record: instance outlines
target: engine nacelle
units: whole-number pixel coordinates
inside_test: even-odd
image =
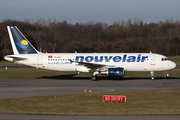
[[[120,78],[124,76],[124,68],[109,68],[108,71],[108,76],[111,77],[116,78]]]

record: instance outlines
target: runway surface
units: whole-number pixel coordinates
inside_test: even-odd
[[[157,79],[153,80],[149,79],[136,79],[114,80],[106,80],[92,81],[89,79],[75,80],[71,79],[49,80],[43,79],[45,80],[0,80],[0,84],[6,85],[10,85],[12,87],[1,87],[0,90],[0,99],[13,98],[25,97],[36,96],[55,95],[62,94],[72,94],[83,93],[85,89],[88,90],[92,90],[92,92],[98,92],[119,91],[125,91],[146,90],[168,89],[180,88],[180,79]],[[71,119],[77,120],[82,119],[100,119],[104,120],[109,119],[132,119],[136,120],[147,119],[160,119],[167,120],[180,119],[180,116],[57,116],[35,115],[27,115],[7,114],[0,114],[0,120],[17,120],[40,120]]]

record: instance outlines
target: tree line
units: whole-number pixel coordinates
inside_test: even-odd
[[[65,21],[60,22],[56,20],[46,19],[48,20],[40,19],[35,21],[31,21],[27,19],[23,21],[11,20],[6,20],[0,23],[0,60],[4,60],[4,56],[13,53],[8,34],[7,30],[7,26],[17,26],[20,30],[37,50],[42,52],[63,53],[74,53],[72,52],[85,53],[95,52],[102,53],[139,53],[150,52],[162,54],[168,56],[176,56],[180,55],[180,20],[167,19],[163,22],[162,20],[157,23],[144,23],[140,18],[135,18],[134,20],[128,19],[127,21],[123,20],[119,21],[114,21],[112,25],[105,23],[90,21],[86,23],[82,23],[70,24]]]

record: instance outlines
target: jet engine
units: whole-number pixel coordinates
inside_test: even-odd
[[[106,74],[110,77],[115,78],[120,78],[124,76],[124,68],[108,68],[108,71],[104,72],[101,72],[101,74]]]

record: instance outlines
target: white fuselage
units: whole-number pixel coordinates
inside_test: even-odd
[[[120,67],[124,68],[124,71],[163,71],[172,69],[176,67],[175,63],[165,58],[168,58],[164,56],[159,54],[149,53],[40,53],[38,54],[27,54],[9,55],[4,58],[9,61],[13,61],[19,64],[22,64],[34,67],[39,68],[50,70],[61,71],[69,71],[90,72],[94,72],[90,70],[92,69],[83,69],[86,67],[83,65],[79,65],[78,66],[79,62],[90,63],[107,66],[110,67]],[[19,61],[14,61],[13,58],[7,57],[10,56],[15,56],[21,58],[27,58],[24,60]]]

